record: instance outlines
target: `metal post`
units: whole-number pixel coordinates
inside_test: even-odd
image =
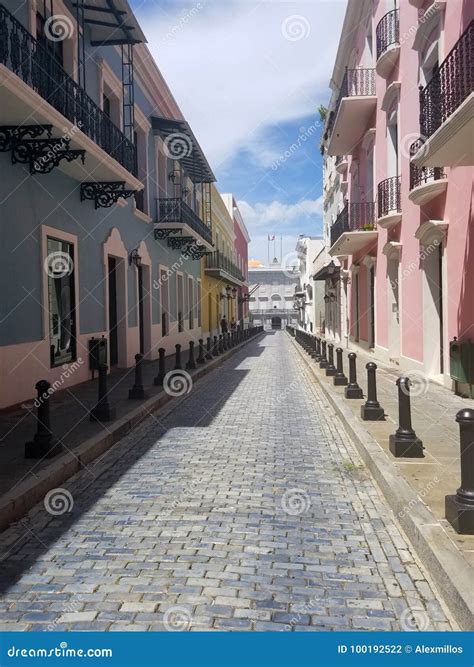
[[[219,340],[217,335],[214,335],[213,340],[213,353],[212,351],[213,357],[215,357],[219,356]]]
[[[466,408],[457,413],[456,420],[460,428],[460,453],[461,475],[461,485],[457,490],[456,495],[446,495],[445,500],[445,510],[446,518],[458,533],[472,535],[474,534],[474,409]]]
[[[321,344],[322,346],[322,350],[321,359],[319,363],[319,367],[322,369],[326,369],[329,365],[326,354],[326,348],[327,344],[325,340],[323,340]]]
[[[189,345],[189,355],[188,360],[186,364],[186,369],[188,370],[192,370],[197,368],[197,367],[194,355],[194,342],[190,340]]]
[[[363,391],[359,386],[357,382],[356,360],[357,356],[354,352],[348,353],[349,365],[349,383],[345,390],[345,398],[350,399],[363,399]]]
[[[198,364],[202,364],[201,365],[206,363],[205,352],[204,343],[203,338],[199,339],[199,354],[197,360],[196,360]]]
[[[208,360],[212,360],[213,358],[213,356],[211,346],[211,337],[207,337],[206,346],[206,353],[205,358]]]
[[[166,374],[166,367],[165,356],[166,352],[164,348],[159,348],[159,360],[158,373],[154,380],[154,386],[162,386],[163,384],[164,378]]]
[[[346,386],[348,383],[347,377],[345,375],[343,369],[343,350],[339,346],[336,350],[337,362],[337,371],[333,379],[333,384],[336,386]]]
[[[225,351],[224,349],[224,345],[223,334],[219,334],[219,345],[218,350],[220,355],[221,354]]]
[[[61,444],[57,442],[52,433],[50,423],[50,403],[49,405],[51,385],[47,380],[40,380],[35,386],[37,393],[36,405],[37,409],[37,414],[36,418],[37,424],[37,429],[32,441],[25,443],[25,458],[29,459],[50,458],[58,454],[62,449]]]
[[[174,370],[182,370],[181,351],[181,345],[176,343],[175,348],[175,365]]]
[[[377,399],[376,378],[376,371],[377,367],[375,363],[371,362],[366,364],[367,374],[367,401],[361,408],[361,419],[368,421],[374,421],[385,420],[384,414],[384,410],[380,405]]]
[[[411,383],[409,377],[402,377],[397,379],[396,384],[398,388],[399,418],[399,426],[395,434],[391,434],[389,438],[389,448],[392,454],[396,457],[401,457],[420,458],[424,457],[422,441],[417,437],[415,432],[412,427],[411,414],[410,389]]]
[[[94,408],[90,411],[90,420],[103,422],[115,419],[116,413],[115,409],[111,408],[108,400],[107,379],[108,368],[106,364],[100,364],[98,370],[98,401]]]
[[[142,379],[142,367],[143,355],[139,353],[135,355],[136,366],[135,364],[135,382],[133,387],[129,391],[129,399],[142,400],[148,398],[145,392]]]
[[[331,342],[328,345],[328,364],[326,368],[326,376],[335,376],[337,371],[336,372],[336,368],[334,365],[334,346]]]

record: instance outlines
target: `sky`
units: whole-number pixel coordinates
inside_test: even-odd
[[[317,236],[322,234],[322,163],[319,146],[322,125],[318,111],[319,105],[327,105],[330,95],[329,86],[346,4],[346,0],[130,0],[147,38],[149,47],[176,100],[206,155],[217,179],[216,185],[221,192],[233,192],[251,237],[249,257],[267,263],[268,237],[275,235],[277,242],[270,250],[280,256],[280,236],[284,263],[292,263],[297,239],[300,234]]]

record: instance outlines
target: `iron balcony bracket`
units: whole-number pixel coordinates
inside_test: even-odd
[[[81,158],[83,165],[85,161],[85,150],[74,150],[69,148],[69,140],[64,138],[49,138],[47,139],[23,139],[16,141],[12,148],[12,164],[20,163],[23,164],[29,164],[31,174],[36,174],[40,173],[44,174],[49,173],[64,159],[68,162]]]
[[[7,125],[3,126],[0,126],[0,152],[7,152],[13,150],[15,144],[23,139],[27,137],[34,139],[46,133],[48,138],[51,138],[52,130],[52,125],[26,125],[20,126]]]
[[[168,247],[169,247],[175,250],[180,250],[184,247],[186,247],[194,243],[193,237],[182,237],[178,238],[168,237]]]
[[[130,198],[138,192],[137,190],[125,190],[125,181],[115,181],[113,182],[85,182],[81,183],[81,191],[80,195],[81,201],[88,200],[94,201],[95,209],[102,208],[109,208],[121,198]]]
[[[154,232],[154,236],[155,240],[160,240],[167,239],[173,235],[182,235],[182,229],[178,228],[170,228],[162,227],[164,228],[155,227]]]

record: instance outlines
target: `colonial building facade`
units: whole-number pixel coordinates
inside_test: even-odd
[[[256,326],[263,326],[267,329],[280,329],[289,325],[298,326],[298,307],[295,301],[295,292],[298,285],[299,275],[297,269],[292,267],[284,268],[280,264],[276,257],[270,266],[257,265],[249,269],[249,304],[251,321]]]
[[[67,387],[91,378],[90,341],[104,338],[107,348],[106,361],[110,368],[133,366],[137,352],[152,361],[162,346],[169,354],[177,343],[185,344],[216,329],[217,315],[203,317],[204,255],[218,250],[213,236],[212,203],[215,177],[203,152],[145,44],[145,37],[127,3],[55,1],[50,2],[4,0],[0,7],[0,151],[2,219],[11,223],[1,225],[3,286],[0,337],[0,366],[4,380],[0,389],[0,409],[35,396],[35,382],[41,379]],[[235,238],[230,218],[228,245]]]
[[[322,145],[324,160],[326,257],[323,253],[315,264],[315,275],[332,290],[325,317],[329,335],[352,346],[372,350],[375,356],[400,366],[404,370],[418,370],[430,378],[463,391],[473,381],[472,351],[474,335],[474,303],[468,287],[474,285],[473,186],[474,145],[473,84],[474,4],[407,0],[387,3],[370,0],[349,0],[331,82],[333,90]],[[464,363],[453,373],[453,354],[464,354]]]
[[[299,278],[295,293],[296,301],[298,308],[298,322],[300,327],[309,332],[319,332],[323,324],[324,302],[324,289],[321,283],[313,280],[313,258],[320,252],[323,247],[323,241],[320,237],[300,235],[296,245],[296,250],[298,261],[297,267]]]

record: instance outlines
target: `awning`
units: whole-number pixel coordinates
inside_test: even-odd
[[[160,117],[152,117],[152,127],[154,131],[158,133],[167,144],[169,156],[177,160],[194,183],[210,183],[215,181],[216,179],[206,158],[189,125],[186,121],[182,121]],[[174,137],[170,135],[183,135]]]
[[[93,46],[146,43],[146,39],[131,9],[127,0],[75,0],[72,4],[75,9],[79,6],[79,12],[84,12],[84,21],[90,29],[90,39]]]

